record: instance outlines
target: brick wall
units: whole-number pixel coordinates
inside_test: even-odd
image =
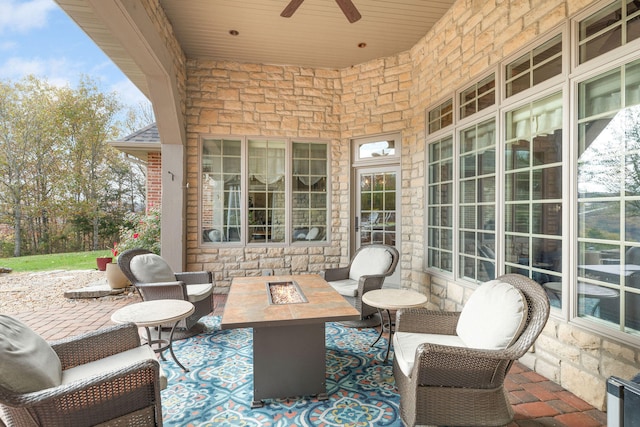
[[[147,156],[147,165],[146,188],[147,200],[146,207],[147,211],[152,208],[161,208],[162,185],[161,178],[162,169],[161,162],[161,154],[158,152],[150,152]]]

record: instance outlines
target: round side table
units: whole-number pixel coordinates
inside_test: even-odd
[[[139,327],[144,327],[147,334],[147,342],[156,353],[160,353],[162,360],[166,360],[163,354],[164,350],[169,349],[171,355],[174,361],[186,372],[188,371],[177,359],[174,353],[172,345],[173,337],[175,329],[178,323],[190,315],[195,311],[195,307],[191,302],[183,300],[164,299],[160,300],[147,301],[128,305],[117,310],[112,314],[111,319],[114,323],[126,323],[133,322]],[[168,339],[162,339],[161,335],[162,331],[161,325],[173,323],[170,334]],[[151,339],[150,327],[158,327],[158,339]],[[155,349],[153,344],[157,344]]]
[[[393,331],[393,323],[391,317],[390,310],[396,310],[406,308],[411,308],[424,307],[428,300],[426,296],[413,290],[403,289],[380,289],[363,293],[362,302],[377,309],[383,323],[380,329],[380,333],[376,340],[371,346],[374,346],[382,336],[384,329],[384,318],[382,311],[386,312],[387,316],[389,336],[386,354],[384,361],[386,364],[389,355]]]

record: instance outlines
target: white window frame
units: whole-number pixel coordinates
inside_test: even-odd
[[[200,134],[198,144],[198,234],[198,247],[207,248],[215,247],[220,248],[255,247],[320,246],[329,246],[331,242],[332,183],[331,160],[331,145],[330,140],[310,138],[295,138],[234,135]],[[241,216],[240,230],[241,231],[240,241],[205,242],[202,235],[203,227],[203,210],[202,206],[203,194],[203,161],[202,157],[203,149],[203,143],[207,140],[237,140],[241,142],[241,200],[240,204]],[[249,174],[248,143],[252,140],[285,141],[285,238],[280,242],[251,242],[248,235],[249,231],[248,216],[248,186]],[[323,240],[294,240],[292,235],[293,225],[293,205],[292,201],[293,193],[292,181],[293,171],[293,142],[298,143],[310,143],[325,144],[327,149],[327,174],[326,185],[327,209],[325,235]]]
[[[496,101],[497,155],[496,189],[497,193],[496,232],[496,250],[496,277],[504,273],[504,254],[505,236],[503,231],[505,218],[504,198],[505,194],[504,183],[505,113],[523,105],[561,91],[563,103],[562,131],[563,135],[562,174],[564,181],[562,192],[563,213],[562,218],[562,274],[563,280],[562,307],[552,309],[550,316],[600,334],[609,336],[621,342],[636,346],[640,345],[640,334],[623,332],[592,319],[577,316],[578,299],[577,286],[577,226],[576,222],[578,206],[577,201],[577,88],[579,83],[606,71],[640,59],[640,39],[636,39],[622,46],[577,66],[577,38],[578,22],[591,14],[596,10],[610,4],[611,0],[600,2],[563,23],[500,62],[499,71],[496,75],[496,86],[498,97]],[[562,33],[563,68],[560,74],[506,99],[504,90],[506,65],[529,51],[555,37]],[[452,135],[454,147],[457,151],[460,130],[474,123],[486,120],[489,114],[475,114],[461,120],[459,116],[459,93],[464,88],[469,88],[467,84],[461,86],[453,95],[454,124],[431,134],[428,131],[428,111],[442,104],[450,95],[436,102],[425,110],[425,201],[428,202],[429,174],[429,144],[442,139],[447,135]],[[459,160],[454,165],[455,216],[454,220],[453,259],[452,274],[428,267],[428,204],[425,204],[424,238],[425,242],[424,263],[426,271],[434,276],[456,281],[465,286],[475,286],[460,277],[457,258],[459,254],[458,195]]]

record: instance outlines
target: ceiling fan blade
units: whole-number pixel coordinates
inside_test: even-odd
[[[285,17],[291,17],[299,7],[302,3],[305,0],[291,0],[290,2],[281,13],[280,16]]]
[[[339,6],[350,23],[353,23],[361,19],[361,15],[351,0],[336,0],[336,2]]]

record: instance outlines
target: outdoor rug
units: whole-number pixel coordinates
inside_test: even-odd
[[[168,378],[168,388],[162,391],[163,420],[165,426],[244,426],[249,427],[276,426],[280,427],[331,426],[402,426],[399,414],[399,396],[396,390],[390,362],[383,363],[387,341],[382,338],[373,349],[369,346],[378,336],[377,330],[348,328],[335,323],[327,323],[326,330],[326,386],[329,399],[322,402],[308,396],[295,398],[267,400],[263,408],[251,409],[253,395],[252,356],[252,329],[220,330],[220,316],[207,316],[201,320],[206,326],[205,333],[186,339],[173,342],[176,357],[191,371],[184,373],[169,356],[161,365]]]

